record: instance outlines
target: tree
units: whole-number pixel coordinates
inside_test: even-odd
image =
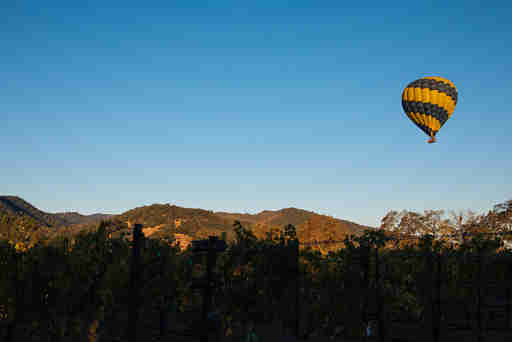
[[[397,230],[400,220],[400,214],[396,211],[389,211],[381,220],[381,224],[379,229],[389,231],[393,231]]]
[[[488,223],[494,231],[504,233],[508,233],[512,232],[512,200],[508,200],[508,201],[498,204],[494,206],[492,211],[487,215],[487,219]]]
[[[244,228],[240,222],[241,221],[236,220],[233,225],[235,233],[235,240],[236,244],[237,244],[244,247],[244,248],[248,248],[253,246],[257,240],[257,239],[253,232],[251,230]]]

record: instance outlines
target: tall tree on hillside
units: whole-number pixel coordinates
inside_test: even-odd
[[[487,215],[487,220],[489,225],[492,226],[493,230],[497,232],[512,232],[512,200],[508,200],[508,201],[498,204],[494,206],[492,211]]]
[[[426,210],[420,218],[423,228],[422,235],[427,234],[434,236],[436,238],[441,238],[441,218],[445,212],[442,210]]]
[[[450,214],[450,222],[453,228],[455,234],[457,234],[457,238],[459,242],[463,242],[463,235],[466,230],[476,222],[478,221],[479,217],[471,209],[466,211],[452,211]]]
[[[389,231],[393,231],[397,230],[400,220],[400,215],[398,211],[389,211],[381,220],[381,224],[379,229]]]
[[[241,221],[236,220],[233,225],[236,236],[235,235],[235,240],[237,244],[242,245],[245,247],[248,247],[253,246],[257,239],[253,232],[251,230],[244,228],[240,222]]]
[[[405,234],[405,235],[409,236],[413,235],[413,236],[425,234],[424,228],[422,220],[422,215],[418,213],[414,212],[403,212],[400,221],[399,230]]]

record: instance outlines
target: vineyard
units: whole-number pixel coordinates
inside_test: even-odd
[[[363,235],[347,237],[344,241],[324,242],[341,244],[339,250],[323,255],[298,241],[294,227],[289,225],[277,235],[270,234],[264,239],[258,239],[237,221],[235,242],[227,243],[214,237],[193,244],[183,251],[171,241],[144,238],[141,225],[134,225],[132,238],[116,237],[102,224],[96,231],[48,242],[39,242],[28,247],[0,240],[0,339],[7,342],[18,341],[232,341],[244,337],[248,323],[267,328],[276,339],[285,334],[311,340],[438,341],[457,339],[468,341],[503,341],[512,338],[512,253],[503,247],[502,235],[496,234],[473,234],[457,244],[435,239],[430,235],[414,237],[397,237],[382,230],[367,230]],[[371,337],[365,336],[369,325],[373,328]]]

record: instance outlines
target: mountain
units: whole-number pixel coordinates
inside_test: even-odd
[[[234,221],[225,218],[210,211],[201,209],[189,208],[184,208],[168,204],[154,204],[152,205],[135,208],[116,216],[116,220],[124,222],[129,225],[133,223],[141,223],[147,229],[157,227],[161,230],[165,230],[175,233],[183,233],[198,238],[204,238],[210,235],[219,235],[222,231],[227,231],[229,236],[235,236],[232,227]]]
[[[39,225],[47,227],[56,227],[65,225],[66,221],[59,217],[42,211],[36,208],[24,200],[18,197],[14,196],[0,196],[0,214],[4,215],[15,216],[24,216],[38,222]]]
[[[50,214],[65,221],[66,225],[83,224],[94,223],[111,218],[114,215],[106,214],[99,214],[83,215],[76,212],[67,212],[63,213]]]
[[[186,234],[195,238],[204,238],[210,235],[219,235],[225,232],[229,241],[236,236],[233,227],[234,221],[239,221],[244,227],[249,229],[259,238],[264,238],[271,229],[280,229],[289,224],[294,225],[300,241],[305,242],[332,240],[338,241],[343,240],[345,236],[352,234],[358,235],[366,229],[371,229],[372,227],[365,226],[313,212],[295,208],[287,208],[274,211],[266,210],[256,214],[249,214],[207,211],[209,210],[184,208],[168,204],[155,204],[139,207],[128,211],[116,217],[116,219],[129,225],[135,223],[143,223],[145,235],[166,231],[174,233]]]
[[[258,232],[267,231],[272,227],[281,228],[289,224],[296,226],[298,236],[301,241],[308,242],[314,240],[321,241],[330,238],[336,240],[350,234],[360,234],[363,230],[373,228],[361,225],[349,221],[337,219],[326,215],[318,214],[314,212],[295,208],[286,208],[280,210],[272,211],[266,210],[256,214],[233,214],[222,212],[216,213],[220,216],[233,221],[238,219],[241,223],[246,222]]]
[[[341,241],[346,236],[352,234],[358,235],[370,227],[305,210],[294,208],[287,208],[273,211],[266,210],[256,214],[217,212],[196,208],[185,208],[169,204],[154,204],[135,208],[118,215],[107,215],[103,214],[83,215],[76,212],[56,213],[47,213],[36,208],[21,198],[14,196],[0,196],[0,232],[19,226],[28,227],[32,230],[39,228],[71,228],[53,232],[60,234],[65,232],[76,232],[86,229],[95,229],[100,221],[106,220],[108,229],[116,236],[123,234],[130,235],[132,223],[139,223],[143,225],[144,234],[153,238],[160,238],[174,236],[179,236],[184,240],[205,238],[210,235],[220,235],[225,232],[229,242],[235,237],[234,224],[238,220],[245,228],[250,229],[257,238],[265,238],[267,233],[272,230],[281,229],[290,224],[295,226],[298,238],[303,243],[328,240]]]
[[[289,224],[297,226],[303,223],[317,214],[313,212],[294,208],[286,208],[281,210],[273,211],[266,210],[256,214],[234,214],[222,212],[218,212],[217,214],[223,217],[242,222],[249,222],[253,224],[276,226],[281,226]]]
[[[0,196],[0,217],[3,217],[6,222],[8,217],[10,221],[16,221],[22,219],[31,222],[32,225],[37,225],[41,227],[50,227],[55,228],[79,224],[96,223],[113,216],[104,214],[82,215],[76,212],[60,213],[47,213],[40,210],[21,198],[16,196]]]

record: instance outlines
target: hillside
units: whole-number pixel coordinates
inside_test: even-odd
[[[147,228],[159,226],[161,230],[168,230],[174,232],[187,234],[197,238],[206,237],[209,235],[217,235],[226,230],[231,230],[232,222],[221,217],[210,211],[200,209],[184,208],[168,204],[154,204],[148,206],[138,207],[116,216],[117,220],[130,224],[135,223],[141,223]]]
[[[50,227],[57,227],[66,225],[67,223],[63,218],[55,215],[44,212],[36,208],[24,200],[18,197],[14,196],[0,196],[0,215],[19,216],[23,216],[31,219],[36,222],[41,226]]]
[[[287,208],[279,210],[273,211],[266,210],[256,214],[234,214],[222,212],[216,213],[222,217],[243,222],[247,222],[256,228],[282,227],[292,223],[297,229],[298,233],[310,234],[319,238],[323,236],[327,237],[325,229],[335,234],[357,234],[370,227],[357,224],[349,221],[337,219],[326,215],[318,214],[314,212],[295,208]]]
[[[104,219],[111,217],[111,215],[102,214],[82,215],[76,212],[60,213],[48,213],[40,210],[21,198],[16,196],[0,196],[0,221],[4,222],[3,225],[6,226],[8,221],[10,226],[14,222],[26,222],[34,227],[50,227],[52,228],[67,227],[78,224],[82,224],[97,223]]]
[[[66,213],[61,213],[49,214],[61,219],[66,222],[65,225],[85,224],[92,223],[96,223],[110,218],[114,215],[106,214],[99,214],[83,215],[79,213],[75,212],[64,212]]]
[[[280,226],[291,224],[296,226],[305,222],[309,219],[318,214],[309,211],[293,208],[287,208],[275,211],[266,210],[256,214],[243,214],[219,212],[215,214],[231,220],[237,220],[241,222],[246,222],[257,225]]]
[[[230,242],[235,236],[233,225],[235,221],[239,221],[245,228],[249,229],[259,238],[264,238],[267,232],[273,229],[281,229],[290,224],[295,226],[299,240],[304,243],[313,241],[342,240],[348,234],[358,234],[369,227],[304,210],[295,208],[287,208],[273,211],[266,210],[256,214],[250,214],[218,212],[195,208],[184,208],[169,204],[156,204],[134,208],[119,215],[106,215],[102,214],[84,215],[75,212],[61,213],[46,213],[36,208],[21,198],[13,196],[0,196],[0,232],[5,232],[22,227],[26,230],[33,231],[43,228],[53,231],[52,235],[59,234],[74,234],[83,230],[95,229],[100,221],[107,220],[107,227],[116,237],[125,234],[130,234],[132,224],[137,223],[143,224],[145,235],[152,238],[161,238],[175,236],[180,236],[186,246],[188,240],[204,238],[210,235],[220,236],[224,231]]]
[[[266,210],[256,214],[247,214],[207,211],[209,210],[184,208],[168,204],[154,204],[147,206],[139,207],[128,211],[115,218],[120,221],[128,224],[139,223],[143,224],[148,234],[154,234],[159,231],[185,234],[195,238],[203,238],[209,235],[219,235],[225,231],[229,241],[234,237],[233,223],[238,220],[246,228],[251,229],[257,237],[264,238],[267,232],[274,228],[282,228],[290,223],[296,227],[298,237],[303,242],[331,240],[341,240],[348,234],[358,234],[369,227],[296,208],[289,208],[273,211]]]

